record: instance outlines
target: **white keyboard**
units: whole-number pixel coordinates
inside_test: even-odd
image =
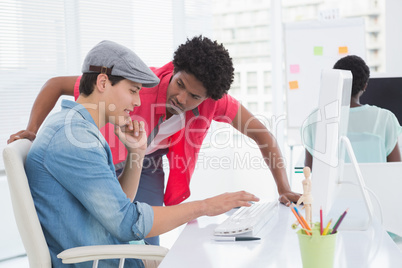
[[[278,202],[258,202],[249,207],[241,207],[233,214],[223,222],[214,229],[214,235],[229,235],[233,236],[251,232],[250,236],[251,235],[256,235],[267,222],[271,220],[273,216],[277,213],[278,207]]]

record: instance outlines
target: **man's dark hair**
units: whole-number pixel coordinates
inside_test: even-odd
[[[359,57],[354,55],[350,55],[340,59],[335,64],[333,68],[336,69],[347,70],[351,71],[353,76],[352,91],[352,96],[354,96],[364,89],[368,81],[370,76],[370,72],[369,68],[366,64],[363,59]]]
[[[83,95],[87,96],[91,95],[93,91],[96,84],[97,78],[99,74],[100,73],[84,73],[81,78],[80,82],[79,89],[80,94],[85,94]],[[125,79],[124,77],[120,76],[107,75],[109,80],[110,81],[112,86]]]
[[[202,36],[198,36],[191,39],[187,39],[186,43],[180,45],[174,54],[173,64],[175,73],[182,71],[195,76],[203,85],[207,91],[207,96],[215,100],[222,98],[228,91],[233,81],[234,75],[234,71],[232,59],[223,45]]]

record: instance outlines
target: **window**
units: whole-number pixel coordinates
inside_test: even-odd
[[[264,94],[271,94],[271,73],[266,71],[266,72],[263,73],[264,85]]]
[[[258,112],[258,102],[251,101],[253,102],[248,102],[247,104],[247,108],[253,113],[257,114]]]
[[[210,10],[211,0],[155,1],[121,0],[118,5],[112,2],[103,0],[72,1],[66,0],[44,0],[40,1],[4,0],[0,2],[0,75],[2,79],[0,86],[0,118],[2,125],[0,132],[0,152],[5,146],[10,134],[26,128],[32,105],[40,89],[49,78],[56,76],[77,75],[81,74],[81,64],[87,52],[95,45],[101,41],[106,39],[115,41],[132,49],[150,66],[160,66],[171,60],[177,45],[183,42],[189,37],[200,34],[210,36],[212,31],[211,26],[212,15]],[[4,170],[3,161],[0,155],[0,170]],[[197,17],[193,14],[197,11]]]
[[[258,84],[257,77],[257,72],[248,72],[247,75],[247,85],[248,83],[247,90],[247,94],[254,95],[256,95],[258,92],[258,87],[257,89]]]
[[[234,75],[234,79],[232,85],[230,89],[229,94],[235,97],[239,95],[241,93],[240,80],[240,74],[239,72],[235,72]]]

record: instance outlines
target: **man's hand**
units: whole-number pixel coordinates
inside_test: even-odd
[[[251,206],[251,201],[255,202],[260,200],[256,196],[244,191],[240,191],[238,192],[221,194],[217,196],[200,201],[194,201],[172,206],[153,206],[154,214],[154,219],[152,228],[147,237],[150,237],[164,233],[183,224],[201,216],[215,216],[226,212],[236,207],[243,206]]]
[[[251,205],[250,201],[255,202],[259,201],[259,198],[252,194],[244,191],[240,191],[238,192],[230,193],[226,193],[210,198],[204,200],[205,207],[205,211],[204,215],[211,216],[215,216],[226,212],[236,207],[245,206],[249,207]]]
[[[297,202],[301,196],[301,194],[290,191],[283,193],[281,193],[279,197],[279,201],[283,204],[287,206],[290,206],[291,203],[297,203]]]
[[[124,144],[128,151],[132,153],[134,152],[145,151],[147,147],[147,139],[146,132],[144,126],[144,122],[139,122],[136,120],[132,121],[131,119],[125,126],[119,127],[121,126],[115,126],[115,133],[118,137],[120,141]]]
[[[32,141],[36,138],[36,134],[34,132],[27,130],[22,130],[16,133],[11,135],[9,139],[7,140],[7,144],[11,143],[16,140],[23,139],[30,139],[28,140]]]

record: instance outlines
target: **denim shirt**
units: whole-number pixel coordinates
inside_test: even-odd
[[[25,166],[31,191],[40,222],[50,251],[53,267],[66,267],[56,255],[67,248],[89,245],[127,244],[133,240],[142,240],[149,232],[153,223],[153,210],[148,204],[136,202],[132,203],[123,191],[115,174],[112,156],[109,146],[101,134],[87,109],[83,105],[63,99],[62,110],[50,117],[42,128],[34,142],[28,154]],[[126,267],[143,267],[142,261],[126,259]],[[99,267],[118,267],[115,261],[99,261]],[[91,262],[85,262],[68,267],[92,267]]]

